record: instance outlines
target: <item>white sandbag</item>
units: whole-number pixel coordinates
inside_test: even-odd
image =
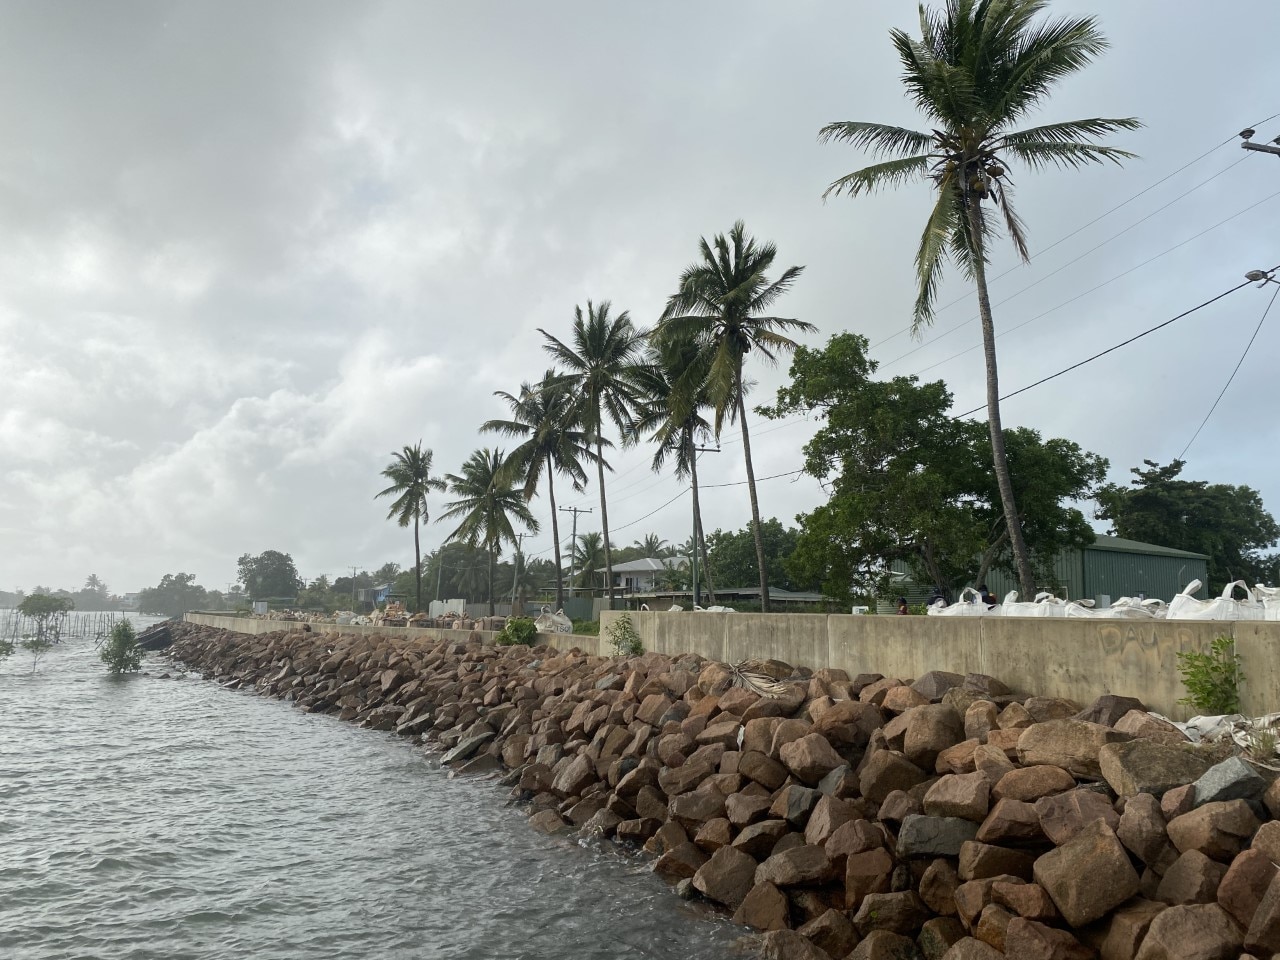
[[[1174,620],[1225,621],[1263,620],[1265,613],[1263,604],[1254,598],[1252,591],[1240,580],[1226,584],[1220,597],[1203,601],[1191,595],[1202,586],[1200,580],[1193,580],[1169,604],[1167,619]],[[1237,586],[1245,593],[1245,599],[1236,599],[1233,595]]]
[[[989,608],[987,604],[981,602],[981,598],[977,591],[970,587],[966,587],[962,590],[959,598],[956,603],[948,605],[941,599],[930,605],[926,609],[927,615],[934,616],[963,617],[974,617],[997,616],[1001,615],[1001,607],[997,605]]]
[[[1280,588],[1259,584],[1254,586],[1254,595],[1263,605],[1264,619],[1270,621],[1280,621]]]
[[[1066,618],[1067,614],[1064,601],[1046,592],[1039,593],[1033,602],[1016,602],[1017,592],[1012,590],[1006,597],[1003,606],[1003,616],[1014,617]]]
[[[535,627],[539,633],[562,633],[571,634],[573,630],[572,620],[565,615],[562,609],[553,613],[548,606],[542,606],[540,615],[535,619]]]

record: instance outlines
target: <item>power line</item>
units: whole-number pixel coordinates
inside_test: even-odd
[[[1238,134],[1234,134],[1218,144],[1096,217],[1050,244],[1030,257],[1028,262],[1043,254],[1095,224],[1199,162],[1237,138]],[[896,338],[915,329],[915,324],[910,324],[885,338],[871,345],[868,349],[874,350]],[[1026,263],[1016,263],[1011,267],[991,278],[989,282],[994,282],[1020,269]],[[937,313],[968,299],[970,295],[965,294],[939,307]],[[1279,112],[1251,126],[1258,127],[1280,116]]]
[[[1206,307],[1249,285],[1253,280],[1246,280],[1241,283],[1192,308],[1092,356],[999,398],[1001,402],[1025,392],[1081,367],[1134,342]],[[982,411],[987,407],[985,403],[973,409],[956,415],[951,419],[960,419]],[[1273,269],[1280,269],[1280,265]]]
[[[1234,379],[1253,345],[1272,306],[1280,293],[1280,282],[1263,312],[1261,317],[1240,358],[1208,412],[1177,459],[1183,460],[1204,427],[1212,416]]]
[[[997,339],[1015,331],[1049,315],[1146,266],[1260,206],[1280,197],[1280,190],[1211,226],[1128,269],[1072,297],[1041,313],[1015,325],[1002,330],[995,335]],[[975,344],[958,352],[915,371],[914,375],[918,376],[981,348],[981,344]]]

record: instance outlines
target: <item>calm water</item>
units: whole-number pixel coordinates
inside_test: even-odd
[[[98,663],[92,641],[75,641],[55,649],[33,676],[23,651],[0,664],[0,958],[16,960],[226,958],[484,958],[609,958],[728,958],[740,930],[682,903],[639,862],[533,832],[494,782],[449,778],[410,743],[242,692],[225,691],[152,656],[141,676],[113,680]]]

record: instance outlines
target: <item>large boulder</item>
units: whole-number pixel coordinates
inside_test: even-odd
[[[731,846],[724,846],[715,851],[711,858],[699,868],[693,877],[693,886],[707,898],[723,904],[735,910],[740,907],[753,886],[757,863],[752,857]]]
[[[899,790],[908,790],[927,779],[926,773],[902,754],[887,750],[880,750],[872,754],[860,772],[860,792],[865,799],[877,805],[881,804],[892,791]]]
[[[845,762],[822,734],[812,733],[784,745],[780,748],[780,760],[797,779],[806,785],[815,786],[829,773]]]
[[[1073,926],[1079,927],[1098,919],[1138,892],[1140,881],[1122,845],[1110,827],[1104,822],[1096,821],[1081,829],[1071,840],[1040,857],[1034,864],[1034,880],[1047,891],[1065,920]]]
[[[904,858],[949,856],[958,857],[963,843],[975,839],[979,825],[969,820],[952,817],[933,817],[925,815],[909,815],[903,821],[899,830],[897,846],[898,855]]]
[[[1208,803],[1242,799],[1246,800],[1259,798],[1268,787],[1268,782],[1249,764],[1237,756],[1232,756],[1206,770],[1195,783],[1193,804],[1198,807]]]
[[[1167,824],[1167,831],[1170,839],[1181,853],[1194,848],[1214,859],[1225,862],[1230,861],[1247,846],[1259,826],[1259,822],[1246,802],[1241,799],[1207,804],[1173,819]]]
[[[957,817],[982,823],[988,813],[990,800],[990,782],[983,774],[975,772],[966,774],[951,774],[941,777],[926,793],[923,799],[925,813],[930,816],[941,817]]]
[[[1267,854],[1257,849],[1247,849],[1235,858],[1217,889],[1217,901],[1244,929],[1248,929],[1264,896],[1277,875],[1277,866]]]
[[[873,893],[866,896],[853,918],[853,923],[864,937],[874,930],[886,930],[905,935],[913,935],[930,916],[930,912],[914,891],[909,890],[897,893]]]
[[[830,955],[820,949],[804,936],[792,930],[777,930],[766,934],[761,938],[760,953],[763,960],[830,960]]]
[[[765,882],[754,885],[733,916],[733,921],[760,931],[782,930],[789,928],[789,906],[786,896],[771,883]]]
[[[1024,766],[1047,764],[1063,768],[1077,778],[1095,780],[1103,778],[1098,756],[1103,745],[1130,740],[1129,736],[1104,725],[1079,720],[1057,719],[1032,724],[1020,735],[1017,746],[1019,762]]]
[[[1193,745],[1172,745],[1150,740],[1137,739],[1126,742],[1110,743],[1102,746],[1099,752],[1099,763],[1103,778],[1118,796],[1130,797],[1141,792],[1159,797],[1172,788],[1194,782],[1213,766],[1213,760],[1202,750]]]
[[[1007,772],[996,783],[992,793],[995,799],[1012,799],[1032,803],[1043,797],[1061,793],[1074,789],[1076,785],[1075,778],[1064,769],[1051,765],[1038,765],[1033,767],[1018,768]]]
[[[755,884],[768,882],[780,887],[821,884],[833,879],[835,867],[822,847],[804,844],[771,856],[757,867],[754,876]]]
[[[1202,904],[1170,907],[1154,918],[1137,955],[1137,960],[1238,960],[1244,940],[1239,929],[1229,915],[1216,904]]]
[[[930,704],[914,708],[903,716],[910,717],[904,739],[903,752],[910,761],[925,770],[932,769],[939,753],[965,739],[962,717],[951,707],[944,704]]]

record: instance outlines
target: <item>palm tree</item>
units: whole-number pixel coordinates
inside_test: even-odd
[[[614,599],[612,564],[604,473],[605,469],[603,428],[607,420],[617,427],[624,443],[635,442],[634,408],[639,399],[633,382],[645,334],[634,327],[626,310],[611,318],[611,304],[606,300],[596,305],[588,301],[585,317],[581,306],[576,307],[570,346],[539,328],[545,340],[544,349],[566,370],[563,381],[576,397],[579,405],[579,423],[596,449],[603,546],[609,599]]]
[[[737,419],[741,432],[759,573],[762,612],[769,612],[768,580],[744,399],[743,365],[747,353],[753,349],[767,362],[776,364],[777,354],[793,350],[797,344],[782,332],[811,332],[817,328],[807,322],[765,314],[803,272],[803,266],[788,267],[774,282],[765,277],[776,257],[776,247],[771,243],[759,244],[745,232],[745,225],[738,220],[727,235],[717,235],[711,244],[703,237],[700,242],[701,258],[682,273],[679,288],[668,300],[656,332],[659,343],[691,338],[708,352],[704,385],[708,401],[715,412],[714,430],[718,438],[724,421]],[[676,387],[688,398],[696,395],[698,368],[696,364]]]
[[[501,390],[494,393],[506,402],[511,411],[511,419],[486,421],[480,428],[524,440],[509,455],[507,463],[522,482],[525,499],[531,499],[545,471],[551,516],[556,570],[556,609],[563,608],[564,598],[561,550],[553,478],[557,471],[570,478],[574,491],[582,492],[588,480],[582,462],[590,462],[596,458],[586,433],[574,424],[575,408],[574,396],[566,387],[564,377],[553,370],[547,370],[537,386],[522,383],[518,397]]]
[[[390,486],[376,494],[375,498],[396,495],[388,514],[388,519],[395,519],[400,527],[407,527],[412,521],[414,529],[416,596],[416,610],[422,610],[421,561],[419,531],[421,523],[428,521],[427,495],[431,490],[442,491],[446,489],[444,481],[431,475],[433,455],[431,449],[423,449],[420,441],[411,447],[406,445],[401,452],[392,452],[393,459],[380,475],[392,482]]]
[[[834,181],[823,195],[859,195],[883,186],[929,180],[937,194],[915,258],[918,288],[914,309],[914,331],[931,322],[944,259],[951,258],[976,285],[985,359],[988,420],[996,478],[1023,593],[1034,593],[1034,575],[1015,501],[1001,425],[994,327],[986,280],[988,245],[999,229],[982,207],[984,199],[994,203],[1019,257],[1029,259],[1023,224],[1012,206],[1008,160],[1019,160],[1034,172],[1048,166],[1072,168],[1133,157],[1129,152],[1091,142],[1112,133],[1141,127],[1135,118],[1097,118],[1014,129],[1046,99],[1058,81],[1082,69],[1108,46],[1093,17],[1038,20],[1048,0],[948,0],[943,11],[920,10],[920,41],[897,29],[890,34],[903,68],[902,79],[912,100],[929,121],[929,133],[865,121],[830,124],[820,130],[820,141],[844,141],[887,159]]]
[[[596,574],[604,560],[605,549],[601,532],[588,532],[579,535],[578,540],[571,547],[571,562],[577,574],[578,585],[593,586],[596,581]]]
[[[668,542],[654,533],[650,533],[632,543],[641,558],[659,558],[665,556],[669,549]]]
[[[689,337],[651,345],[649,360],[643,367],[640,384],[646,399],[638,425],[641,432],[651,433],[657,448],[650,465],[655,472],[661,471],[668,457],[674,457],[676,479],[690,478],[694,536],[688,556],[693,559],[695,549],[701,558],[703,579],[714,603],[714,596],[701,522],[700,498],[697,473],[698,442],[712,437],[714,431],[712,425],[701,413],[711,405],[706,393],[706,378],[708,353]],[[680,389],[682,382],[692,385],[693,393]]]
[[[486,448],[474,452],[462,466],[460,475],[447,474],[450,491],[457,499],[449,503],[441,519],[461,518],[460,525],[445,539],[460,540],[471,547],[482,546],[488,554],[488,596],[489,614],[494,615],[493,565],[503,542],[517,543],[512,521],[513,517],[534,533],[540,527],[529,509],[522,492],[509,483],[510,472],[501,451]]]

